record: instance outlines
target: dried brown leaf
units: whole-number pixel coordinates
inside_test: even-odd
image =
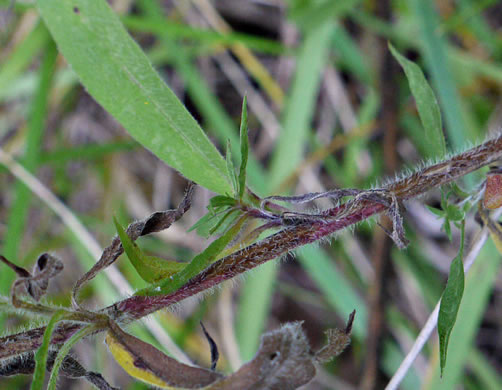
[[[335,357],[341,354],[346,348],[350,343],[350,337],[353,323],[355,315],[355,310],[350,315],[347,324],[346,328],[344,330],[336,329],[329,329],[326,333],[328,340],[327,344],[323,347],[315,354],[316,360],[320,363],[325,363],[331,361]]]
[[[197,389],[208,385],[222,378],[221,374],[203,368],[190,366],[179,362],[165,354],[151,345],[125,332],[117,325],[113,322],[110,322],[110,329],[107,334],[106,338],[106,342],[116,361],[132,376],[145,382],[164,388],[169,386],[187,389]]]
[[[140,221],[135,222],[129,225],[126,231],[132,241],[142,236],[167,229],[187,212],[191,205],[191,200],[195,186],[195,183],[190,183],[185,192],[184,198],[176,209],[158,212],[153,213],[148,217]],[[98,273],[115,262],[118,257],[124,252],[119,236],[115,236],[111,243],[103,252],[98,262],[76,282],[72,292],[72,300],[74,307],[78,307],[77,298],[78,292],[82,285],[93,279]]]
[[[262,336],[260,347],[255,357],[249,362],[244,365],[236,372],[211,386],[211,390],[239,389],[243,390],[260,389],[280,390],[295,389],[304,384],[308,383],[314,376],[316,372],[310,346],[299,322],[286,324],[279,329],[269,332]]]
[[[51,255],[45,253],[40,255],[31,273],[23,268],[12,263],[3,256],[0,255],[0,260],[14,270],[18,276],[12,287],[12,295],[14,303],[18,301],[18,294],[29,294],[35,301],[39,301],[41,297],[45,294],[49,284],[49,280],[62,271],[63,267],[63,263],[58,259]]]

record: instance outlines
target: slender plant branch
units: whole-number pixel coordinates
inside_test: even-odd
[[[338,231],[382,212],[389,212],[392,216],[397,230],[400,221],[399,204],[403,201],[424,194],[432,189],[449,183],[465,175],[502,158],[502,136],[499,136],[442,162],[424,168],[402,179],[391,183],[379,189],[362,191],[351,200],[336,207],[329,209],[313,218],[297,218],[294,223],[290,220],[282,225],[282,230],[258,242],[248,246],[218,260],[177,290],[166,294],[160,289],[156,296],[154,289],[141,290],[132,296],[103,309],[98,313],[105,314],[118,323],[127,323],[141,318],[158,310],[179,302],[184,299],[210,289],[224,281],[232,278],[268,261],[281,256],[299,247],[327,237]],[[41,342],[44,328],[38,328],[19,334],[7,336],[0,340],[0,358],[9,356],[9,346],[16,344],[16,353],[37,349]],[[84,325],[72,323],[61,325],[55,330],[53,344],[61,344]],[[393,230],[394,241],[402,243],[401,237],[395,235]],[[282,216],[276,215],[279,221]]]

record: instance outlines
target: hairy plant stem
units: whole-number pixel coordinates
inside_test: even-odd
[[[364,220],[376,214],[389,210],[389,203],[384,200],[390,196],[400,202],[424,194],[432,189],[451,182],[465,175],[502,158],[502,135],[457,155],[445,161],[424,168],[402,179],[389,184],[376,191],[372,190],[367,192],[373,194],[377,193],[384,194],[381,204],[378,196],[370,198],[357,197],[339,206],[329,209],[322,213],[323,219],[306,219],[293,226],[289,226],[270,236],[256,243],[239,250],[215,262],[176,291],[170,294],[153,296],[139,295],[132,296],[101,310],[99,314],[106,314],[116,322],[125,323],[133,321],[204,291],[270,260],[285,254],[301,246],[317,241],[349,226]],[[40,346],[45,328],[38,328],[21,333],[0,338],[0,359],[34,350]],[[54,332],[51,344],[62,344],[85,324],[73,322],[60,324]],[[101,328],[96,331],[101,331],[106,328]]]

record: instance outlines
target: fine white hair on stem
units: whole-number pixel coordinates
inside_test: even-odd
[[[440,304],[441,300],[439,300],[416,339],[415,342],[386,387],[385,390],[396,390],[411,367],[414,361],[420,353],[422,349],[436,327],[437,323]],[[464,259],[464,272],[467,273],[473,264],[486,241],[489,233],[487,227],[484,227],[476,236],[470,249]],[[502,210],[499,210],[493,214],[493,218],[497,218],[502,214]]]
[[[87,250],[96,262],[99,259],[103,250],[96,240],[66,205],[62,202],[42,183],[0,147],[0,164],[2,164],[15,176],[22,182],[50,208],[63,222],[68,227]],[[175,358],[184,363],[191,364],[190,360],[171,338],[157,321],[149,321],[145,325],[154,336]],[[122,295],[131,295],[133,290],[126,279],[122,275],[114,265],[112,265],[104,270],[106,276],[118,292]]]

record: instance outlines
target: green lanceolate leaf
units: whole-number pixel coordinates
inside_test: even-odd
[[[244,195],[246,186],[246,171],[248,158],[249,148],[248,130],[247,107],[247,100],[246,96],[244,96],[242,107],[240,131],[241,160],[239,175],[238,185],[239,191],[239,199],[242,199]]]
[[[446,364],[447,352],[450,334],[456,321],[457,315],[460,305],[464,289],[464,271],[462,259],[463,255],[464,239],[464,221],[461,226],[461,241],[459,253],[452,262],[450,267],[450,271],[446,287],[441,300],[438,322],[438,331],[440,347],[440,367],[442,376]]]
[[[227,140],[226,151],[226,162],[227,170],[229,177],[230,177],[233,189],[233,195],[234,193],[236,197],[239,192],[238,185],[234,166],[232,157],[230,140]]]
[[[231,227],[238,217],[243,214],[237,209],[228,209],[218,220],[216,224],[209,230],[210,235],[217,234],[222,234]]]
[[[136,244],[132,241],[118,221],[114,218],[115,226],[125,252],[127,255],[130,261],[142,279],[149,283],[154,283],[166,278],[182,270],[186,265],[186,264],[168,260],[152,256],[145,255]]]
[[[389,49],[393,55],[402,67],[406,75],[412,93],[415,99],[420,119],[425,131],[425,137],[430,143],[429,157],[441,157],[445,155],[446,151],[446,146],[442,127],[441,112],[437,100],[433,91],[419,66],[413,62],[407,59],[396,50],[393,45],[389,43]]]
[[[161,159],[191,180],[217,193],[223,194],[232,192],[231,182],[223,158],[194,119],[175,95],[159,76],[141,49],[128,34],[117,16],[104,0],[36,0],[41,14],[58,47],[89,93],[100,104],[122,124],[132,136]]]
[[[210,209],[214,209],[222,207],[231,207],[235,205],[237,201],[233,198],[229,196],[217,195],[210,199]]]
[[[235,238],[239,233],[247,217],[243,216],[236,221],[237,222],[220,237],[214,241],[202,252],[193,258],[191,262],[182,270],[166,280],[160,282],[145,289],[138,291],[135,295],[145,295],[150,296],[168,294],[175,291],[218,259],[220,254]]]
[[[47,390],[56,390],[57,386],[57,382],[59,375],[59,371],[62,367],[64,361],[73,346],[80,341],[80,340],[93,333],[96,332],[96,325],[90,324],[84,327],[77,332],[72,335],[61,347],[58,352],[54,362],[49,380],[47,387]]]
[[[214,234],[221,234],[229,228],[231,224],[235,222],[235,221],[241,214],[238,209],[233,208],[222,211],[216,214],[210,211],[205,215],[198,221],[188,230],[189,232],[195,230],[200,237],[207,238]]]

